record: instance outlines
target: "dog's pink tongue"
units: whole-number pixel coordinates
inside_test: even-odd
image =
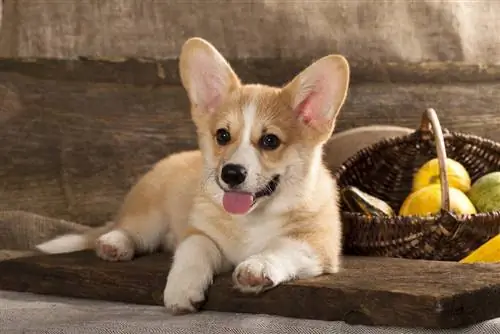
[[[234,214],[243,214],[247,213],[250,209],[252,205],[253,201],[253,197],[250,193],[232,192],[225,192],[223,198],[223,206],[225,210],[229,213]]]

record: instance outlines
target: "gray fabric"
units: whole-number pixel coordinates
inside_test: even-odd
[[[381,328],[349,325],[342,322],[333,322],[297,319],[260,315],[208,312],[176,317],[166,314],[162,307],[133,305],[35,295],[0,291],[0,333],[72,333],[76,334],[95,333],[161,333],[184,334],[204,333],[211,334],[225,333],[244,334],[319,334],[328,333],[351,334],[472,334],[500,334],[500,320],[492,320],[465,329],[451,330],[433,330],[398,328]]]
[[[434,0],[402,1],[398,0],[380,1],[353,0],[349,1],[299,0],[229,0],[152,1],[120,0],[96,1],[4,0],[4,12],[3,33],[0,37],[0,57],[17,57],[75,58],[79,56],[97,57],[103,59],[118,60],[124,57],[165,59],[176,58],[185,38],[196,35],[212,41],[228,58],[316,58],[331,52],[342,52],[353,62],[420,61],[462,61],[470,63],[498,63],[500,59],[500,45],[497,39],[500,32],[500,21],[497,16],[500,11],[500,2],[489,0],[459,1],[438,1]]]
[[[52,218],[28,212],[20,211],[0,211],[0,260],[34,255],[38,253],[34,249],[35,245],[58,235],[74,232],[80,233],[88,229],[89,227],[82,225],[55,218]]]

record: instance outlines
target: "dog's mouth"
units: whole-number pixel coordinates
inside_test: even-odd
[[[255,199],[257,199],[261,197],[268,196],[272,195],[276,190],[279,184],[280,179],[280,175],[277,175],[272,178],[272,180],[267,183],[265,187],[262,188],[262,189],[255,193]]]
[[[228,213],[242,215],[248,213],[255,204],[258,199],[263,197],[270,196],[275,192],[279,184],[280,176],[276,174],[273,179],[266,184],[263,188],[254,193],[230,190],[227,190],[222,187],[220,188],[224,190],[223,203],[223,207]]]

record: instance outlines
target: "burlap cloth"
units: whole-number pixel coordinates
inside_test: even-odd
[[[97,0],[74,1],[32,0],[4,0],[2,35],[0,39],[0,57],[38,57],[72,59],[83,56],[100,58],[119,59],[124,57],[164,59],[177,57],[181,45],[186,38],[196,35],[209,39],[230,59],[247,58],[315,58],[334,51],[347,55],[352,62],[425,61],[463,61],[469,63],[500,63],[500,21],[497,14],[500,10],[500,2],[493,0],[421,0],[417,1],[387,0],[343,0],[337,1],[315,0],[204,0],[175,1]]]
[[[110,334],[126,333],[135,334],[218,334],[222,333],[233,334],[372,334],[500,334],[499,320],[488,321],[464,329],[448,330],[424,330],[416,328],[391,328],[348,325],[343,322],[320,321],[262,315],[214,312],[205,312],[179,317],[168,316],[161,307],[102,302],[7,292],[0,291],[0,333],[5,334],[10,333],[37,334],[43,333],[58,334],[62,333],[87,334],[103,333]]]

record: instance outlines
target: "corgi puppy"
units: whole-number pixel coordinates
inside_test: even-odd
[[[191,38],[184,43],[180,56],[180,76],[190,101],[192,118],[197,130],[199,150],[174,154],[159,162],[133,186],[112,223],[82,235],[64,235],[38,245],[40,251],[51,254],[77,251],[94,248],[100,258],[110,261],[128,261],[136,255],[162,250],[175,253],[164,291],[164,304],[171,313],[176,314],[196,311],[205,298],[205,294],[215,274],[231,270],[235,287],[245,293],[259,293],[291,280],[339,272],[341,248],[341,225],[336,182],[322,161],[322,147],[332,134],[337,116],[345,100],[349,83],[349,68],[347,60],[339,55],[330,55],[316,61],[281,88],[255,84],[243,84],[223,56],[208,42],[199,38]]]

